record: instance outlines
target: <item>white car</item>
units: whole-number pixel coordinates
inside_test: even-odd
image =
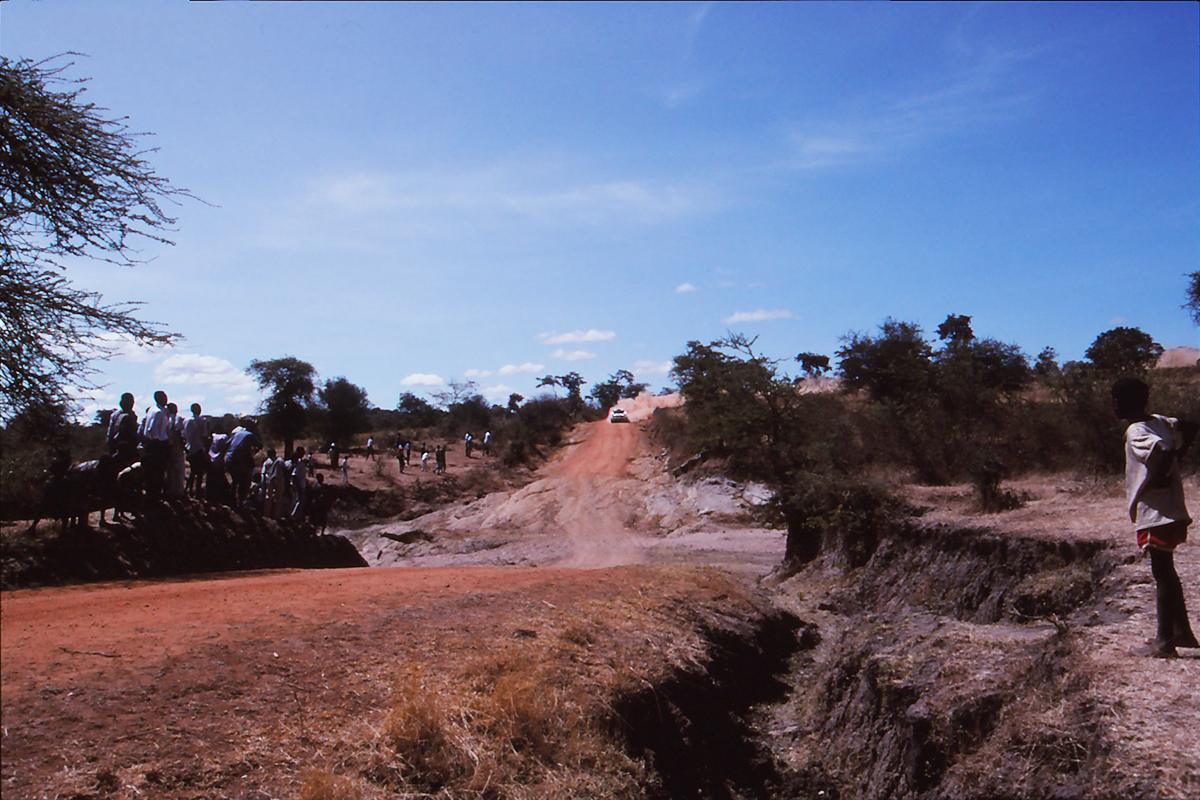
[[[609,418],[610,423],[628,423],[629,421],[627,414],[623,409],[615,408],[611,412]]]

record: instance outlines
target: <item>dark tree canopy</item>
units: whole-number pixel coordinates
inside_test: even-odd
[[[172,243],[162,235],[176,222],[163,211],[162,202],[189,195],[155,173],[144,158],[154,149],[139,149],[138,134],[130,132],[122,118],[109,118],[105,110],[83,100],[85,80],[62,77],[71,62],[15,60],[0,56],[0,192],[3,220],[0,229],[0,414],[8,416],[31,404],[68,402],[67,388],[73,385],[89,386],[95,360],[110,356],[113,337],[126,337],[142,345],[165,344],[179,337],[134,316],[135,303],[106,304],[100,294],[74,288],[65,276],[64,260],[79,257],[99,259],[122,265],[139,264],[135,244],[140,241]]]
[[[332,442],[343,443],[352,435],[365,429],[368,419],[368,413],[371,408],[366,391],[352,383],[344,377],[338,377],[326,382],[319,392],[319,397],[327,413],[326,432]]]
[[[636,397],[647,389],[647,384],[636,382],[635,377],[632,373],[626,370],[618,370],[605,381],[597,383],[593,386],[589,394],[601,409],[607,409],[615,405],[622,399],[630,399]]]
[[[920,327],[916,323],[902,322],[888,317],[881,326],[879,336],[851,333],[841,339],[844,344],[837,352],[843,385],[849,390],[864,389],[876,400],[903,403],[926,396],[933,381],[932,347],[924,338]]]
[[[424,428],[436,425],[445,413],[436,408],[423,398],[410,392],[405,392],[400,395],[397,407],[397,411],[401,413],[401,425],[410,428]]]
[[[1127,327],[1118,327],[1100,334],[1086,352],[1085,356],[1094,366],[1103,371],[1115,373],[1132,372],[1142,372],[1155,365],[1165,349],[1149,335],[1137,328]]]
[[[803,352],[797,355],[795,359],[807,376],[811,378],[817,377],[831,369],[829,357],[824,355],[810,352]]]
[[[261,407],[268,429],[285,441],[285,458],[291,458],[294,441],[303,433],[307,420],[307,408],[314,404],[316,372],[312,365],[291,356],[265,361],[253,360],[246,371],[257,381],[259,388],[268,394]]]

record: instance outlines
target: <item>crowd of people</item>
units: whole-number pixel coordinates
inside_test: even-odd
[[[324,528],[330,503],[323,475],[314,473],[313,454],[298,446],[290,458],[268,447],[261,465],[257,460],[264,446],[253,418],[242,418],[230,433],[215,432],[198,402],[190,405],[191,416],[183,416],[162,390],[154,394],[154,406],[147,409],[140,421],[134,409],[135,399],[131,393],[122,394],[120,408],[111,415],[107,432],[107,449],[117,472],[125,476],[125,483],[135,482],[148,502],[188,497],[255,512],[272,519],[308,519]],[[432,451],[423,443],[419,451],[421,472],[446,473],[446,446],[438,444]],[[328,446],[329,469],[340,469],[343,484],[349,484],[349,461],[336,442]],[[411,464],[413,444],[398,434],[394,442],[400,473]],[[477,445],[469,432],[463,440],[468,459]],[[374,461],[376,450],[374,437],[367,440],[366,458]],[[484,455],[490,454],[491,431],[481,438]]]
[[[255,512],[272,519],[307,519],[325,529],[329,503],[322,474],[311,481],[313,457],[298,446],[290,458],[279,457],[274,448],[267,448],[264,461],[257,463],[262,444],[254,419],[242,418],[229,434],[212,431],[209,419],[203,415],[200,403],[191,404],[191,417],[183,417],[162,390],[154,394],[154,404],[139,421],[134,408],[135,398],[129,392],[122,395],[119,408],[110,418],[106,439],[108,452],[126,483],[140,474],[140,491],[147,501],[179,499],[187,497]]]

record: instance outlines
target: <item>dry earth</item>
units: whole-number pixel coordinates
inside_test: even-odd
[[[783,534],[751,524],[744,511],[766,492],[715,478],[675,480],[639,428],[660,398],[642,398],[629,425],[587,424],[531,484],[410,520],[345,531],[375,569],[285,571],[4,592],[0,633],[3,717],[2,783],[4,798],[399,796],[359,781],[353,794],[312,794],[314,775],[374,775],[395,754],[382,745],[405,681],[474,680],[500,655],[517,660],[557,653],[567,681],[598,697],[624,679],[652,683],[675,667],[705,663],[700,631],[764,613],[764,590],[752,588],[783,556]],[[1200,797],[1200,659],[1194,651],[1169,662],[1132,655],[1154,629],[1153,583],[1128,534],[1116,485],[1048,476],[1011,485],[1031,498],[1023,509],[1001,515],[977,515],[967,489],[909,489],[928,522],[990,530],[1015,539],[1113,544],[1116,568],[1096,573],[1091,599],[1064,621],[981,621],[945,614],[937,598],[906,587],[904,600],[863,609],[864,598],[880,591],[833,564],[817,565],[772,591],[773,598],[818,633],[783,676],[797,691],[756,712],[759,734],[781,767],[805,778],[780,794],[842,796]],[[923,790],[921,764],[884,769],[889,743],[1000,695],[1007,705],[985,726],[988,743],[960,749]],[[612,787],[571,785],[553,767],[520,778],[532,795],[601,796]],[[858,719],[845,664],[869,664],[877,716]],[[1195,544],[1180,550],[1178,566],[1195,613],[1200,561]],[[899,722],[887,728],[887,693],[909,694]],[[1069,727],[1085,706],[1091,745]],[[353,480],[393,479],[365,461]],[[1108,784],[1071,777],[1085,763]],[[1044,677],[1039,671],[1048,652],[1061,655]],[[1023,740],[1021,725],[1033,725],[1041,739]],[[612,768],[636,782],[637,766]],[[1046,763],[1063,765],[1058,777],[1043,773]],[[1086,679],[1078,686],[1062,666]]]

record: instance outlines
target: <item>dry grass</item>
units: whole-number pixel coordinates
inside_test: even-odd
[[[620,721],[612,710],[624,697],[652,688],[679,671],[702,672],[710,655],[707,629],[725,629],[742,624],[762,610],[759,601],[719,572],[698,570],[665,588],[631,580],[626,593],[611,600],[582,600],[565,607],[546,602],[531,603],[525,613],[506,621],[511,636],[449,662],[434,659],[414,660],[396,674],[382,721],[368,737],[332,745],[337,755],[330,770],[308,772],[301,796],[304,800],[388,797],[509,798],[642,797],[648,778],[647,766],[626,753]],[[639,577],[650,581],[654,570]]]

